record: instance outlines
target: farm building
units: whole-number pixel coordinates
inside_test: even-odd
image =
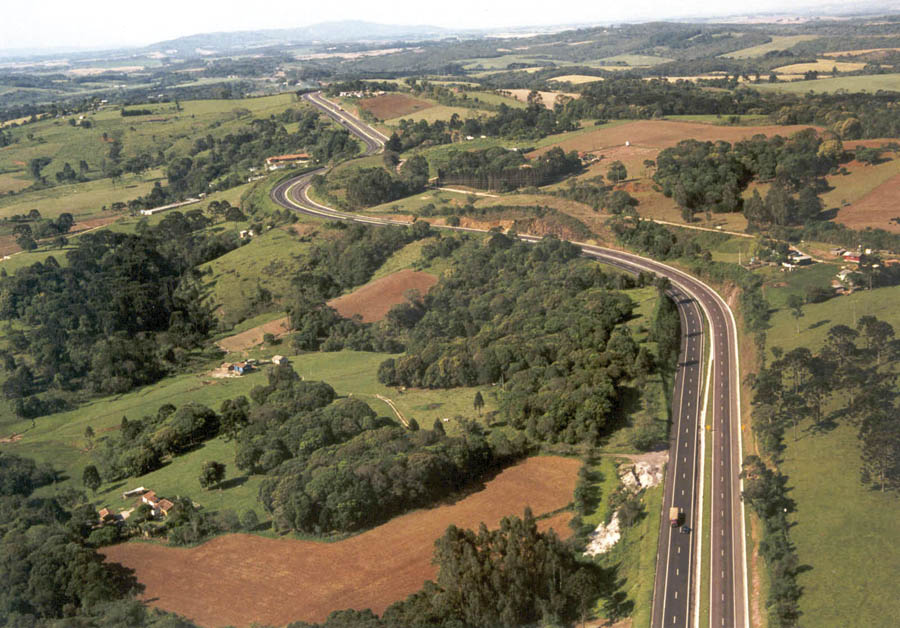
[[[152,514],[154,517],[162,515],[163,516],[167,516],[169,512],[174,506],[173,502],[167,499],[158,497],[154,491],[149,491],[141,497],[141,502],[150,506]]]
[[[274,170],[282,169],[290,165],[302,165],[309,162],[311,158],[308,153],[297,153],[295,154],[290,154],[268,157],[265,162],[266,168],[271,171]]]

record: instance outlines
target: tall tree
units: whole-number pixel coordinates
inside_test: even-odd
[[[91,490],[95,494],[102,482],[102,481],[96,466],[91,464],[84,468],[82,480],[84,485]]]
[[[201,487],[208,489],[217,484],[220,484],[225,477],[226,471],[226,464],[215,461],[206,461],[203,466],[199,478]]]

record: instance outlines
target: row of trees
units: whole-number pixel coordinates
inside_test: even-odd
[[[537,187],[560,177],[576,172],[582,167],[582,163],[576,152],[565,153],[561,148],[555,147],[533,160],[528,161],[520,151],[510,151],[498,146],[480,151],[450,151],[438,169],[439,184],[456,184],[485,189],[506,191],[520,187]]]

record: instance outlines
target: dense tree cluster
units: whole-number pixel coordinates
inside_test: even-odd
[[[540,533],[530,511],[526,509],[524,518],[504,517],[498,530],[488,530],[483,524],[477,532],[450,527],[436,543],[434,561],[439,567],[437,582],[427,581],[422,590],[389,607],[380,618],[369,611],[336,611],[318,628],[346,628],[350,626],[373,628],[474,628],[484,626],[511,628],[516,626],[569,624],[588,616],[596,599],[609,591],[608,575],[592,563],[579,563],[570,548],[552,531]],[[291,623],[289,628],[312,628],[311,623]]]
[[[47,468],[35,465],[33,461],[10,454],[0,453],[0,557],[0,583],[0,620],[6,625],[30,626],[100,608],[105,603],[128,596],[139,587],[133,575],[103,563],[102,557],[86,544],[85,538],[90,532],[91,523],[96,522],[96,512],[89,506],[69,510],[56,498],[34,498],[31,494],[36,487],[55,478],[55,474]]]
[[[506,191],[520,187],[539,186],[558,178],[578,171],[583,166],[576,152],[566,153],[557,146],[529,162],[520,151],[510,151],[498,146],[480,151],[467,151],[457,150],[449,152],[446,159],[437,170],[440,184],[457,184],[484,189]]]
[[[486,436],[474,426],[468,426],[463,437],[449,437],[441,430],[407,430],[384,418],[378,418],[368,405],[356,398],[335,399],[334,390],[323,382],[303,382],[289,366],[283,365],[269,370],[267,385],[253,388],[253,404],[233,399],[222,406],[222,421],[236,426],[236,466],[245,472],[269,474],[258,495],[265,510],[272,515],[276,529],[322,534],[349,532],[373,526],[409,509],[430,504],[483,478],[485,473],[525,453],[524,440],[509,442],[503,435]]]
[[[271,513],[277,529],[317,533],[350,532],[377,525],[409,509],[429,505],[483,478],[488,472],[509,461],[510,456],[502,456],[476,429],[461,437],[450,437],[436,430],[410,430],[397,426],[383,426],[362,431],[345,442],[329,446],[324,444],[309,452],[301,450],[270,473],[274,476],[260,487],[260,499],[265,509]],[[337,420],[346,425],[350,419],[340,413],[355,414],[357,422],[375,422],[375,415],[364,403],[352,402],[331,411],[331,425]],[[323,426],[311,416],[304,420],[295,418],[289,427],[309,439],[300,446],[309,447],[317,442]]]
[[[517,242],[501,234],[493,234],[485,244],[470,241],[454,253],[454,272],[431,290],[421,305],[407,304],[393,309],[399,328],[407,330],[408,352],[400,358],[387,360],[379,368],[379,380],[386,384],[438,388],[502,383],[501,414],[512,425],[540,439],[570,442],[594,442],[611,428],[621,384],[631,376],[639,348],[622,323],[630,316],[634,304],[623,294],[611,290],[632,285],[633,279],[604,273],[590,262],[578,260],[581,251],[575,246],[549,237],[534,245]]]
[[[341,182],[346,191],[347,200],[350,208],[357,209],[388,202],[421,192],[428,182],[429,168],[427,160],[418,154],[405,161],[398,176],[381,167],[355,169]]]
[[[157,225],[136,236],[104,230],[81,237],[77,246],[66,253],[68,264],[62,267],[53,257],[18,270],[14,275],[0,278],[0,319],[20,321],[25,330],[10,333],[10,350],[15,359],[4,364],[12,376],[4,383],[4,396],[15,401],[21,416],[33,416],[26,398],[42,390],[69,391],[84,389],[93,393],[118,393],[158,380],[167,370],[183,362],[216,325],[209,307],[203,303],[198,279],[192,269],[238,246],[234,234],[211,235],[202,230],[209,221],[199,212],[171,213]]]
[[[654,181],[660,185],[664,194],[674,199],[685,211],[685,216],[689,221],[694,212],[734,212],[743,210],[752,228],[798,224],[817,219],[823,206],[817,194],[824,186],[824,178],[845,156],[840,139],[823,139],[812,128],[794,134],[788,139],[778,136],[768,139],[761,135],[733,144],[721,141],[715,143],[684,139],[675,146],[661,151],[657,159]],[[744,204],[742,193],[753,179],[774,182],[764,202],[757,193]],[[800,195],[796,199],[791,195],[799,191]]]

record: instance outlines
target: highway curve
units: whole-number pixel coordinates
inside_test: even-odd
[[[670,279],[669,295],[679,308],[682,327],[682,345],[676,375],[672,406],[673,426],[670,445],[670,463],[667,468],[652,615],[652,627],[683,627],[699,625],[699,556],[710,556],[710,628],[749,628],[743,503],[740,498],[742,484],[739,478],[741,461],[740,380],[736,325],[731,309],[713,289],[687,273],[657,261],[621,251],[577,242],[585,255],[635,274],[644,270]],[[279,205],[311,216],[376,225],[409,224],[401,221],[342,212],[313,201],[307,194],[311,177],[326,170],[322,168],[282,182],[271,191],[271,197]],[[367,156],[382,149],[387,137],[316,93],[303,95],[305,99],[351,131],[365,143]],[[707,438],[712,441],[710,547],[701,549],[704,452]],[[668,509],[673,505],[682,509],[689,532],[669,526]],[[522,240],[535,241],[540,238],[522,235]],[[477,231],[458,227],[444,227],[452,230]],[[704,373],[705,355],[710,357]]]

